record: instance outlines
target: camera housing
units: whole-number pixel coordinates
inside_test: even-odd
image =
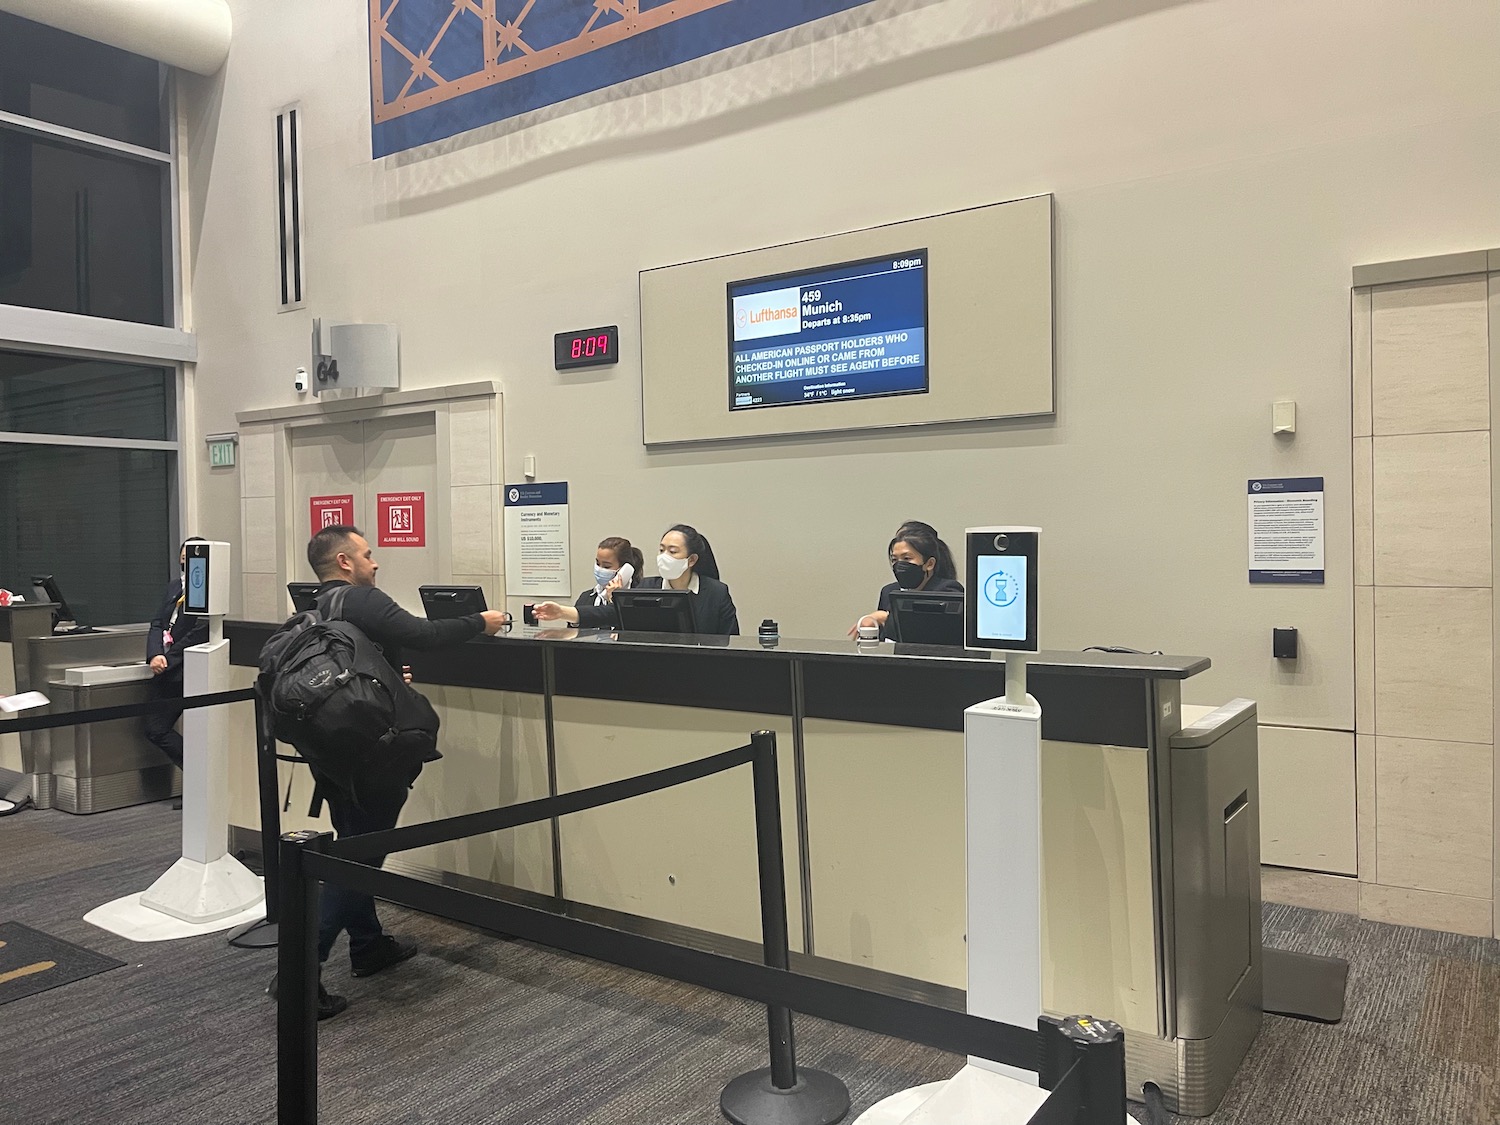
[[[309,376],[306,368],[300,367],[296,369],[294,377],[294,383],[295,389],[299,392],[306,392],[309,388]]]

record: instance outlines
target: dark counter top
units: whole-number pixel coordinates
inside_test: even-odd
[[[1004,664],[1007,653],[967,650],[947,647],[782,637],[775,645],[764,645],[754,636],[735,637],[637,633],[620,635],[609,631],[516,626],[499,635],[471,640],[471,646],[530,646],[565,643],[608,646],[628,650],[678,653],[718,650],[742,656],[779,661],[793,656],[805,661],[877,661],[895,664],[942,664],[987,669]],[[1205,671],[1212,663],[1205,657],[1046,650],[1024,654],[1029,668],[1051,674],[1182,680]],[[225,635],[242,640],[243,650],[232,655],[234,663],[253,663],[248,646],[258,647],[279,625],[259,622],[227,621]]]

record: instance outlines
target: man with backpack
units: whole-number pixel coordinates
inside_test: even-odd
[[[393,828],[424,760],[435,760],[436,716],[421,695],[403,685],[411,682],[402,661],[404,649],[425,650],[464,643],[482,634],[495,635],[508,621],[508,614],[492,610],[455,619],[431,621],[408,613],[375,586],[378,567],[367,539],[354,526],[338,525],[323,528],[308,542],[307,559],[320,584],[317,601],[319,615],[325,620],[345,622],[378,647],[390,674],[382,667],[357,678],[370,681],[371,694],[393,697],[397,716],[382,744],[354,749],[309,743],[334,741],[328,734],[288,738],[308,759],[338,838]],[[340,933],[349,932],[352,975],[363,978],[413,957],[417,943],[384,933],[371,896],[331,884],[322,889],[319,941],[319,962],[326,961]],[[348,1006],[345,997],[330,994],[319,984],[319,1019],[330,1018]],[[409,734],[424,753],[401,755],[401,736]]]

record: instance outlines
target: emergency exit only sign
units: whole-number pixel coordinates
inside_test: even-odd
[[[404,493],[377,493],[377,545],[383,547],[425,547],[425,492],[408,492]]]

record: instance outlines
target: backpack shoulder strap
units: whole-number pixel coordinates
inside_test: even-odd
[[[319,611],[325,621],[344,620],[343,609],[344,603],[353,586],[348,584],[344,584],[328,592],[319,599],[318,605]]]

